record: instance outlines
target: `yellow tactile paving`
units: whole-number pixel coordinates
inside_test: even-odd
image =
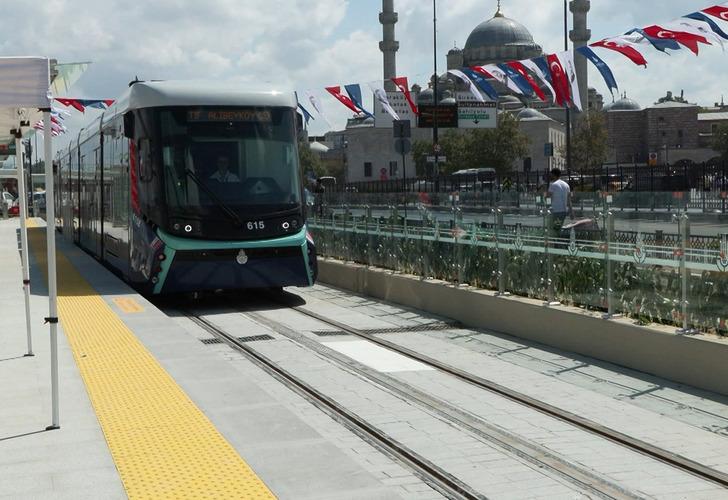
[[[58,302],[60,319],[127,494],[131,499],[194,498],[249,499],[275,498],[271,492],[119,318],[77,271],[66,257],[59,253],[57,260],[59,297]],[[36,262],[45,270],[45,230],[38,228],[28,231]]]
[[[144,311],[144,309],[136,300],[129,298],[115,298],[111,300],[122,312],[127,313],[139,313]]]

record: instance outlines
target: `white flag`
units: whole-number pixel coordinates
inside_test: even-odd
[[[389,102],[386,92],[383,85],[383,82],[379,81],[369,82],[368,84],[374,95],[376,102],[380,103],[385,111],[392,116],[395,121],[400,119],[398,115]]]
[[[520,95],[524,94],[517,84],[511,80],[503,70],[497,66],[492,64],[481,66],[485,70],[490,74],[498,81],[507,87],[514,92]]]
[[[524,66],[533,72],[548,89],[552,96],[556,97],[556,93],[548,78],[537,64],[529,59],[519,61],[524,65]]]
[[[333,129],[333,126],[324,113],[322,105],[320,101],[310,90],[306,90],[305,93],[306,97],[316,111],[326,122],[330,129]]]
[[[556,54],[559,59],[564,70],[570,86],[572,101],[574,105],[579,111],[583,111],[581,103],[581,98],[579,88],[579,84],[576,72],[574,60],[574,52],[570,50]]]
[[[710,41],[717,42],[725,52],[724,40],[713,31],[709,24],[702,21],[686,18],[682,18],[665,24],[662,26],[669,30],[680,31],[690,33],[699,36],[701,36]]]
[[[463,81],[468,85],[468,89],[471,93],[477,100],[481,102],[485,102],[485,100],[479,91],[467,75],[466,75],[460,70],[453,69],[448,71],[448,73],[452,74]]]

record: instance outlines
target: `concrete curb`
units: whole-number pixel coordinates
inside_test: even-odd
[[[457,320],[470,327],[488,329],[588,356],[705,390],[728,395],[728,339],[704,335],[681,336],[668,327],[643,327],[625,319],[605,320],[595,313],[572,307],[546,307],[543,302],[519,297],[496,297],[495,292],[466,287],[460,287],[437,280],[424,281],[416,277],[329,259],[319,259],[319,281],[344,289],[426,311]]]

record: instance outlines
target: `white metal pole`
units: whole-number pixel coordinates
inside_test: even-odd
[[[15,135],[17,180],[20,200],[20,213],[21,243],[21,257],[22,263],[23,285],[25,300],[26,323],[27,339],[27,351],[26,356],[33,356],[31,329],[30,304],[30,290],[29,267],[27,227],[26,221],[27,217],[27,196],[25,183],[24,162],[20,128],[18,128]]]
[[[60,429],[59,420],[58,361],[57,328],[58,319],[57,308],[56,252],[55,237],[55,217],[54,184],[52,153],[52,126],[50,108],[43,110],[44,130],[44,158],[46,189],[46,218],[48,277],[49,309],[49,317],[45,319],[50,325],[52,394],[52,425],[48,429]]]

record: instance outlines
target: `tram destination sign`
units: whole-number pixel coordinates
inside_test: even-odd
[[[433,128],[434,124],[435,110],[437,110],[437,122],[438,128],[458,128],[458,105],[440,105],[436,107],[433,105],[427,105],[423,104],[419,106],[420,117],[419,115],[418,126],[420,128]]]
[[[471,129],[474,128],[497,128],[497,108],[495,102],[485,102],[471,101],[469,102],[460,102],[458,110],[458,124],[459,128]]]
[[[205,109],[201,110],[192,110],[187,112],[187,120],[190,122],[255,122],[270,123],[272,120],[272,115],[270,110],[250,109],[222,109],[218,110],[212,109]]]

